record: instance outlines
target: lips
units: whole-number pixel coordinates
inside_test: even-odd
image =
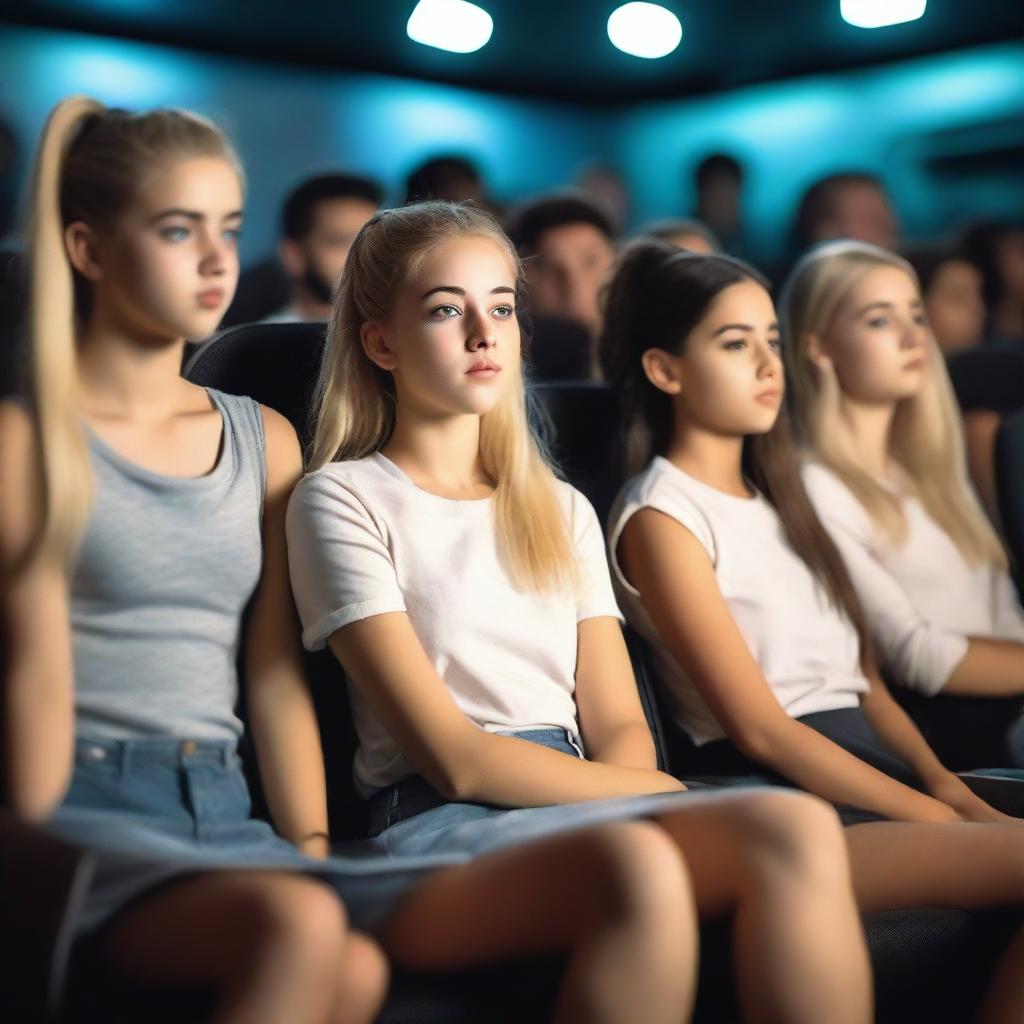
[[[911,360],[904,364],[902,368],[905,370],[917,370],[925,368],[925,360],[924,356]]]
[[[770,389],[762,392],[755,396],[755,400],[762,404],[776,404],[781,398],[781,391],[776,389]]]
[[[476,376],[491,376],[499,372],[502,368],[488,359],[479,359],[470,366],[466,372],[467,375]]]
[[[223,303],[225,293],[223,289],[218,288],[210,289],[198,294],[197,299],[198,304],[206,308],[215,308],[219,306]]]

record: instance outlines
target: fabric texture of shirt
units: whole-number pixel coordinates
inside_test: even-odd
[[[578,622],[591,617],[620,616],[613,597],[597,515],[581,493],[559,481],[558,494],[570,528],[580,576],[577,591],[542,594],[519,588],[508,575],[497,544],[494,498],[463,501],[436,496],[415,485],[397,466],[378,453],[360,460],[331,463],[301,481],[290,500],[287,519],[290,572],[307,650],[321,650],[336,630],[357,621],[388,612],[406,612],[427,656],[459,708],[480,728],[493,732],[556,727],[578,732],[574,696]],[[349,688],[359,746],[353,767],[356,786],[366,796],[415,772],[356,687]]]
[[[126,459],[86,427],[95,482],[95,496],[87,528],[71,574],[70,599],[77,732],[81,736],[123,740],[161,736],[235,741],[243,729],[234,709],[238,697],[237,658],[243,612],[259,580],[262,562],[261,518],[265,483],[263,424],[258,405],[250,399],[207,390],[223,421],[221,448],[216,466],[205,476],[181,479],[152,472]]]
[[[708,554],[722,595],[746,643],[780,705],[792,717],[856,706],[869,685],[860,668],[858,635],[849,621],[830,604],[826,593],[786,539],[778,513],[760,493],[748,498],[730,495],[702,483],[660,456],[621,490],[610,515],[609,543],[615,592],[628,621],[653,648],[657,672],[669,696],[674,719],[699,747],[726,734],[651,622],[636,588],[628,582],[617,559],[617,547],[627,521],[641,509],[652,508],[674,519],[692,533]]]
[[[989,565],[970,566],[954,543],[914,496],[905,493],[900,500],[907,523],[906,541],[898,547],[881,536],[861,503],[834,472],[817,462],[806,461],[803,468],[803,481],[817,512],[841,552],[864,610],[882,661],[897,682],[929,695],[938,694],[967,651],[969,636],[1024,641],[1024,620],[1008,574]]]

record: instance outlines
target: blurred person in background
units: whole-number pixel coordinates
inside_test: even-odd
[[[434,199],[443,199],[455,202],[469,201],[486,208],[491,207],[485,197],[484,183],[477,167],[466,157],[447,153],[430,158],[413,169],[407,177],[404,204]]]
[[[863,172],[841,172],[824,177],[809,187],[801,199],[796,216],[795,235],[800,251],[822,241],[844,238],[867,242],[889,249],[897,248],[899,238],[899,224],[882,180],[871,174]]]
[[[332,293],[341,276],[350,247],[360,229],[379,209],[384,194],[381,186],[370,178],[344,173],[333,173],[310,178],[298,186],[289,196],[283,210],[283,239],[280,249],[280,258],[291,284],[292,296],[287,306],[265,318],[266,322],[316,321],[326,320],[330,314]]]
[[[720,241],[720,247],[735,255],[745,254],[746,247],[742,217],[742,200],[743,168],[737,159],[725,153],[711,153],[698,164],[695,173],[696,195],[695,215]]]
[[[531,311],[539,319],[550,318],[573,322],[587,329],[591,342],[589,377],[599,378],[594,344],[601,328],[600,294],[612,267],[615,253],[614,230],[611,218],[603,208],[583,193],[568,191],[547,194],[521,207],[511,220],[510,233],[525,266]]]
[[[588,168],[579,178],[579,189],[601,205],[611,217],[616,234],[621,234],[629,224],[631,209],[631,199],[627,183],[620,172],[613,166],[606,164],[596,164]]]
[[[964,250],[981,270],[983,281],[983,293],[988,311],[986,341],[1024,343],[1024,224],[999,223],[993,222],[979,225],[967,232],[964,239]]]
[[[975,347],[983,338],[986,310],[983,295],[983,279],[980,269],[960,251],[950,248],[933,247],[912,249],[904,255],[917,274],[926,317],[939,348],[946,354]]]
[[[664,219],[648,223],[637,233],[639,237],[649,237],[664,241],[693,253],[702,255],[717,254],[723,252],[721,244],[713,232],[704,224],[696,219]]]

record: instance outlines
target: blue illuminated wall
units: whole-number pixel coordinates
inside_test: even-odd
[[[49,108],[64,95],[83,91],[109,104],[136,108],[170,104],[202,111],[227,128],[242,155],[250,185],[243,258],[263,256],[276,240],[278,207],[287,190],[306,174],[337,166],[374,175],[388,187],[393,201],[401,200],[405,175],[418,161],[443,149],[464,153],[478,162],[494,194],[500,198],[534,193],[576,177],[594,153],[602,152],[605,122],[599,114],[569,106],[500,97],[442,85],[374,75],[329,73],[200,54],[134,42],[0,25],[0,115],[10,121],[27,150],[37,137]],[[31,156],[26,151],[21,164],[26,169]]]
[[[691,206],[690,175],[699,158],[714,148],[740,156],[748,167],[748,219],[756,250],[769,259],[779,256],[789,221],[802,189],[820,175],[845,167],[875,170],[887,180],[911,237],[934,236],[980,214],[1024,216],[1024,194],[1020,174],[995,173],[942,180],[926,170],[929,158],[989,146],[1020,145],[1024,98],[1024,44],[997,45],[859,71],[804,78],[717,95],[606,111],[482,94],[458,88],[374,75],[336,73],[248,62],[138,43],[34,29],[4,27],[0,39],[0,111],[25,142],[22,169],[49,107],[68,92],[88,92],[107,102],[136,108],[167,103],[199,109],[226,125],[239,146],[250,180],[249,221],[242,254],[250,259],[268,253],[275,239],[277,210],[283,194],[302,174],[341,165],[379,177],[398,200],[404,175],[418,160],[440,150],[462,151],[479,162],[496,198],[510,200],[570,181],[588,164],[604,160],[622,167],[634,192],[634,221],[680,213]]]

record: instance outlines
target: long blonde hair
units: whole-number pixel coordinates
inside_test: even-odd
[[[361,345],[361,327],[368,322],[385,322],[391,314],[399,289],[414,275],[428,250],[451,237],[483,237],[493,240],[506,254],[516,274],[517,301],[522,293],[522,270],[517,256],[505,233],[491,216],[474,206],[444,202],[427,202],[380,213],[363,227],[352,246],[336,296],[314,401],[315,430],[306,467],[310,473],[333,461],[360,459],[382,448],[392,433],[397,415],[393,377],[371,362]],[[513,579],[520,585],[542,593],[572,584],[576,578],[569,529],[556,492],[556,479],[528,423],[525,386],[521,374],[480,423],[480,455],[484,470],[494,480],[498,541]]]
[[[45,124],[36,159],[28,234],[29,306],[28,326],[33,414],[41,453],[44,488],[44,513],[35,549],[66,564],[84,532],[90,509],[93,483],[88,451],[78,414],[79,384],[76,359],[77,335],[89,316],[90,296],[87,282],[74,272],[65,249],[65,228],[79,220],[98,230],[106,229],[138,194],[148,176],[175,160],[206,156],[225,157],[242,173],[232,147],[212,123],[192,113],[168,109],[136,114],[108,108],[88,97],[71,97],[56,105]]]
[[[840,411],[842,395],[834,369],[818,366],[809,356],[811,337],[826,338],[840,306],[859,281],[879,266],[901,269],[917,284],[916,275],[908,262],[889,251],[867,243],[844,240],[817,246],[801,259],[786,281],[779,303],[784,337],[787,389],[798,432],[817,460],[835,472],[859,500],[882,536],[897,546],[905,541],[907,526],[900,498],[873,476],[862,463],[855,440]],[[932,340],[927,351],[928,372],[920,392],[897,402],[890,430],[889,453],[902,470],[928,514],[947,533],[968,562],[1006,567],[1006,554],[968,484],[961,420],[950,380],[937,345]]]

